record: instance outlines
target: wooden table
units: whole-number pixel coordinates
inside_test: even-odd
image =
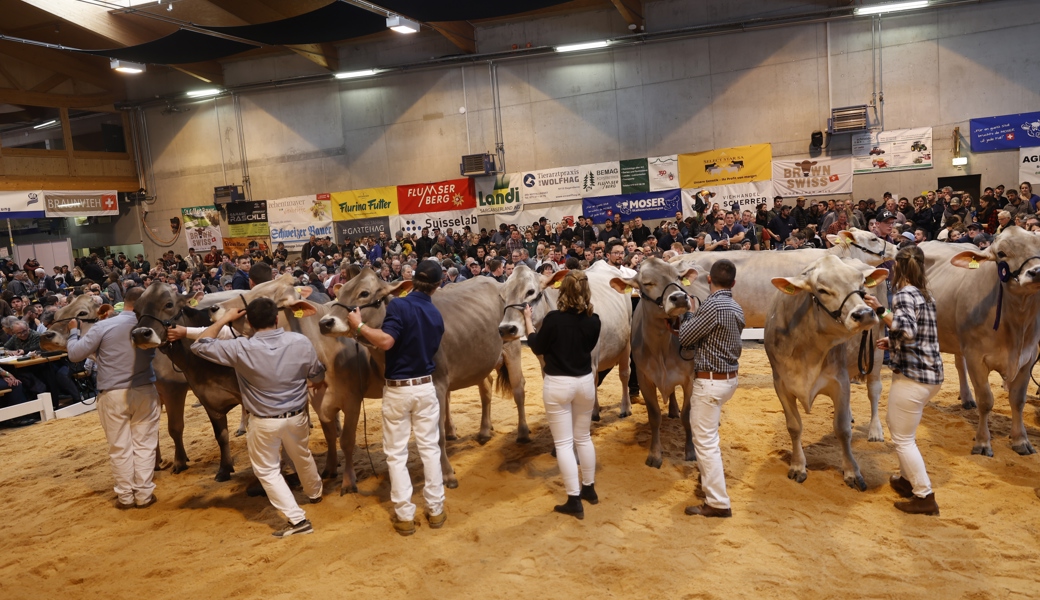
[[[46,357],[38,357],[25,360],[0,361],[0,368],[12,367],[15,368],[20,368],[38,365],[57,361],[67,357],[67,353],[62,353],[57,355]]]

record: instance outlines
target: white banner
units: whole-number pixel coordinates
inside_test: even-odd
[[[549,228],[554,231],[557,224],[563,222],[568,227],[572,227],[577,221],[578,216],[582,215],[582,201],[570,201],[551,205],[545,205],[533,207],[529,206],[515,215],[495,215],[495,223],[496,227],[501,224],[515,224],[522,234],[542,217],[547,219]]]
[[[519,173],[494,175],[473,178],[475,191],[477,199],[477,214],[483,215],[503,213],[514,213],[522,208],[522,197],[521,190],[523,174]]]
[[[1038,187],[1040,189],[1040,147],[1020,148],[1019,164],[1020,162],[1018,182],[1031,182],[1035,194]]]
[[[649,191],[661,191],[678,188],[679,187],[678,164],[678,158],[676,154],[668,156],[652,157],[648,158]]]
[[[772,165],[772,175],[775,194],[788,197],[847,194],[851,194],[853,189],[852,183],[853,169],[851,156],[833,158],[821,157],[813,159],[809,158],[773,160]]]
[[[117,191],[113,190],[93,191],[56,191],[46,190],[43,192],[46,213],[47,217],[77,217],[100,216],[119,216]]]
[[[280,241],[289,249],[299,249],[309,240],[310,236],[324,237],[333,235],[332,212],[329,193],[316,195],[300,196],[267,201],[267,208],[271,242],[275,247]]]
[[[583,165],[579,167],[581,179],[581,196],[586,197],[612,196],[621,194],[620,161]]]
[[[43,202],[43,190],[31,190],[29,191],[0,191],[0,218],[9,217],[19,218],[39,216],[43,216],[45,208]],[[17,213],[41,213],[38,215],[26,215],[23,217]]]
[[[715,195],[705,198],[709,213],[713,204],[717,204],[725,211],[733,210],[733,204],[738,204],[740,213],[748,209],[755,213],[756,209],[759,204],[765,203],[772,207],[772,199],[775,195],[773,181],[769,180],[748,183],[689,189],[682,189],[682,195],[683,213],[685,217],[693,216],[693,207],[695,203],[694,195],[703,190]]]
[[[888,171],[920,169],[932,169],[932,128],[917,128],[879,132],[869,132],[852,135],[852,152],[855,174],[874,173]]]
[[[454,231],[461,231],[465,226],[469,226],[472,232],[479,232],[477,225],[477,212],[473,210],[466,210],[462,211],[445,211],[426,214],[402,215],[393,215],[389,216],[390,230],[395,234],[403,229],[406,234],[414,233],[420,235],[424,227],[429,228],[430,232],[436,227],[444,234],[449,227]],[[515,215],[507,215],[507,219],[514,219]]]
[[[582,197],[582,173],[580,167],[566,167],[555,169],[526,172],[522,175],[522,183],[521,188],[523,203],[532,204],[578,199]]]

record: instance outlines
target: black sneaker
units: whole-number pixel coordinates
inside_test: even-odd
[[[285,528],[272,534],[274,537],[282,539],[294,535],[310,534],[314,531],[310,521],[306,519],[296,524],[288,523]]]

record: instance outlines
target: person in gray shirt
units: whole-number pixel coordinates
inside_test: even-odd
[[[109,456],[114,479],[118,508],[144,508],[155,503],[153,476],[155,464],[160,415],[160,403],[154,383],[155,377],[151,364],[155,351],[137,349],[131,343],[131,331],[137,326],[138,318],[133,311],[135,303],[143,293],[143,288],[131,288],[124,297],[124,311],[117,316],[97,322],[82,338],[76,319],[69,322],[70,333],[67,345],[69,361],[79,362],[94,354],[97,367],[97,411],[109,445]]]
[[[259,298],[249,303],[244,312],[250,325],[256,332],[253,337],[222,340],[215,339],[221,329],[241,316],[242,309],[231,310],[205,330],[191,346],[192,352],[205,359],[235,369],[242,397],[243,408],[251,415],[246,436],[248,452],[253,469],[273,506],[287,517],[289,525],[273,534],[277,538],[313,533],[313,527],[296,501],[280,470],[280,452],[282,447],[293,462],[305,493],[313,504],[322,500],[322,482],[309,447],[308,387],[317,391],[324,387],[324,369],[309,339],[299,333],[288,332],[277,326],[278,308],[269,298]]]

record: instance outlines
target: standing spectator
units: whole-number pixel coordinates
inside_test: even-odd
[[[780,214],[773,218],[768,224],[768,228],[773,239],[783,241],[789,238],[793,232],[797,230],[797,223],[791,215],[791,206],[784,205],[780,209]]]
[[[251,264],[251,259],[247,256],[241,256],[236,262],[238,268],[232,277],[231,284],[232,289],[239,290],[249,290],[249,271]]]
[[[804,230],[809,222],[809,212],[805,207],[806,197],[798,197],[796,200],[796,205],[792,210],[792,215],[795,219],[799,230]]]
[[[1030,206],[1030,214],[1034,214],[1038,212],[1038,203],[1040,203],[1040,196],[1033,193],[1031,183],[1029,182],[1022,182],[1019,187],[1019,197]]]

